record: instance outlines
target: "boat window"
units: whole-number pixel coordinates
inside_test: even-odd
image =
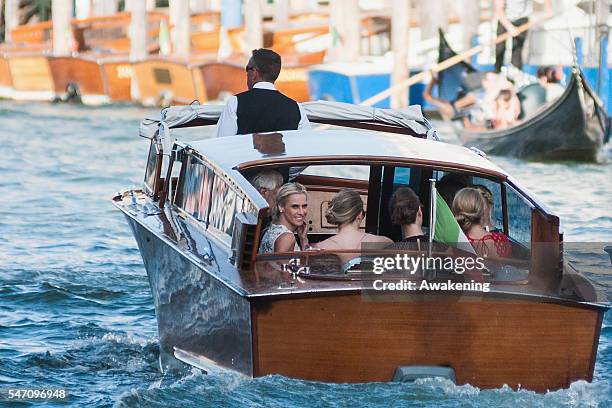
[[[486,189],[490,191],[493,199],[493,208],[491,214],[491,221],[492,221],[494,230],[503,231],[503,215],[502,204],[501,185],[497,182],[485,178],[477,177],[472,177],[472,185],[485,187]]]
[[[402,167],[396,167],[395,169],[393,182],[394,186],[409,186],[410,184],[410,180],[411,170],[410,168]]]
[[[241,209],[243,205],[243,201],[229,185],[220,177],[215,177],[212,189],[212,200],[209,218],[209,226],[221,233],[221,239],[225,241],[229,244],[231,241],[231,236],[236,209]]]
[[[506,183],[506,198],[508,218],[509,237],[527,247],[530,248],[531,238],[531,229],[532,211],[533,207],[531,203],[524,198],[518,191]]]
[[[157,179],[158,153],[157,145],[154,140],[151,140],[150,146],[146,168],[144,182],[147,189],[149,193],[153,192],[155,188]]]
[[[301,174],[306,175],[329,177],[353,179],[358,180],[369,180],[369,166],[359,165],[314,165],[306,168]]]
[[[210,186],[213,179],[213,174],[212,170],[208,168],[196,157],[192,155],[188,155],[185,163],[182,168],[180,183],[176,195],[175,204],[193,217],[201,221],[206,221],[210,192]]]

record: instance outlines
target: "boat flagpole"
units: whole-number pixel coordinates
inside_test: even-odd
[[[436,179],[434,178],[429,179],[430,185],[429,225],[428,243],[427,254],[429,260],[432,256],[433,238],[435,234],[436,218],[436,206],[437,196]],[[426,269],[423,270],[426,271]]]

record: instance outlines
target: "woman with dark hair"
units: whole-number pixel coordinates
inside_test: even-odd
[[[459,225],[476,251],[477,255],[484,256],[493,255],[499,257],[508,257],[511,253],[511,246],[509,240],[503,233],[497,232],[488,232],[484,227],[486,224],[488,207],[485,199],[483,195],[478,189],[469,187],[461,190],[457,193],[453,201],[452,210]]]
[[[422,232],[422,227],[423,219],[422,206],[418,196],[410,187],[399,187],[393,194],[389,202],[391,223],[400,226],[402,231],[402,241],[393,244],[389,247],[396,249],[416,249],[421,250],[422,245],[428,242],[428,236]]]

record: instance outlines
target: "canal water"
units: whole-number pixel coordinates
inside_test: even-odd
[[[117,190],[141,185],[148,143],[137,135],[139,120],[146,116],[157,116],[159,112],[127,106],[89,108],[80,106],[0,102],[0,140],[3,152],[0,169],[0,387],[64,387],[70,396],[65,402],[48,402],[42,406],[141,407],[196,406],[201,407],[300,407],[507,406],[575,407],[592,406],[612,406],[612,312],[606,315],[600,341],[593,384],[578,380],[568,389],[539,394],[526,390],[513,391],[507,387],[485,391],[469,385],[457,386],[442,380],[426,380],[411,384],[378,383],[353,385],[306,382],[275,376],[248,380],[236,374],[204,375],[197,370],[161,375],[157,367],[157,331],[153,304],[144,267],[135,242],[123,217],[109,202]],[[566,242],[587,243],[572,256],[576,265],[596,281],[598,288],[612,298],[612,272],[609,259],[601,248],[612,241],[611,181],[612,151],[608,145],[601,164],[531,163],[505,158],[493,158],[561,216]],[[443,138],[453,141],[442,123]]]

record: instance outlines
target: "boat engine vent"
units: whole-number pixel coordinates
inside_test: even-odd
[[[454,369],[450,367],[438,366],[400,366],[395,371],[392,381],[397,382],[412,382],[421,378],[427,378],[438,377],[450,380],[454,383],[456,383],[456,378]]]
[[[232,236],[232,254],[230,260],[236,267],[242,270],[249,270],[252,265],[252,256],[256,248],[255,248],[257,220],[252,214],[244,213],[240,213],[235,216],[234,229]]]

